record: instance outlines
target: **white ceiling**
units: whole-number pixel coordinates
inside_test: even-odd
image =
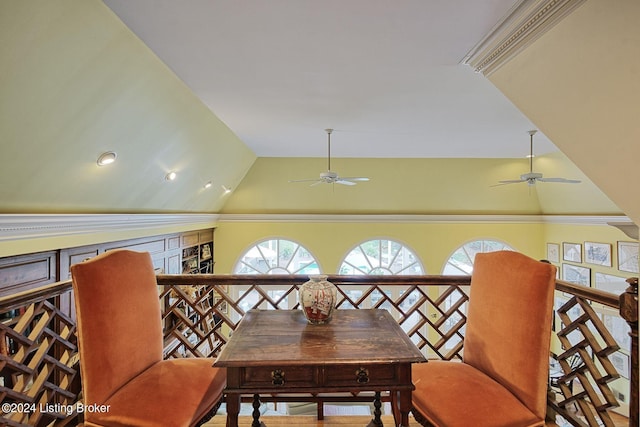
[[[207,0],[103,0],[106,4],[241,139],[260,157],[321,157],[326,155],[326,128],[333,128],[332,155],[338,157],[522,157],[529,151],[528,130],[536,127],[483,76],[462,63],[464,57],[520,0]],[[541,132],[535,139],[537,154],[558,150]]]

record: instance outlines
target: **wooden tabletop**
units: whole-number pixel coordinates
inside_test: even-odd
[[[307,322],[301,310],[252,310],[245,314],[239,325],[215,362],[216,367],[253,367],[273,365],[274,363],[292,366],[313,363],[358,364],[365,360],[371,363],[404,363],[425,362],[425,357],[413,343],[386,309],[336,309],[329,324],[313,325]]]

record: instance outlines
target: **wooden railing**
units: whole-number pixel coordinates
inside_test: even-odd
[[[75,423],[74,403],[78,401],[80,386],[73,316],[60,308],[60,301],[68,302],[71,290],[70,281],[65,281],[28,293],[0,299],[0,316],[4,317],[0,326],[0,373],[4,382],[0,387],[4,412],[0,414],[0,425],[62,425]],[[619,376],[612,359],[619,346],[590,303],[596,303],[620,311],[631,327],[631,369],[630,426],[637,426],[638,377],[637,284],[636,279],[620,300],[616,295],[560,281],[556,284],[560,295],[567,295],[565,304],[557,308],[556,334],[563,348],[557,357],[562,370],[552,382],[558,393],[550,393],[549,406],[573,424],[580,426],[613,425],[609,413],[618,403],[609,383]],[[163,318],[166,358],[215,356],[219,353],[247,310],[252,308],[271,309],[297,309],[297,288],[307,280],[307,276],[158,275],[158,282]],[[338,286],[339,294],[338,308],[385,308],[391,313],[415,344],[431,359],[462,359],[470,276],[346,276],[330,275],[329,280]]]

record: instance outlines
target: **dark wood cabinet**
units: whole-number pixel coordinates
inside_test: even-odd
[[[214,262],[214,229],[211,228],[182,233],[161,235],[109,242],[94,245],[66,248],[50,251],[0,258],[0,297],[14,294],[71,278],[70,266],[91,258],[106,251],[121,248],[147,252],[151,254],[154,266],[159,273],[170,274],[183,274],[185,264],[194,265],[193,273],[212,273]],[[73,301],[64,301],[63,304],[68,306],[71,313]]]
[[[0,297],[10,295],[43,286],[58,281],[58,251],[49,251],[45,252],[16,256],[12,257],[0,258]]]

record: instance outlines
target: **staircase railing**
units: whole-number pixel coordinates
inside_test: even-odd
[[[72,290],[70,282],[64,281],[29,292],[0,299],[0,393],[3,411],[0,415],[0,425],[73,425],[76,415],[74,405],[79,399],[80,387],[73,310],[68,308]],[[620,376],[619,351],[619,338],[604,321],[596,306],[606,307],[621,315],[629,325],[630,353],[629,369],[630,389],[629,426],[637,426],[638,376],[637,279],[630,279],[628,291],[622,297],[558,280],[556,287],[562,303],[556,307],[555,333],[561,350],[556,352],[559,368],[553,380],[556,393],[550,393],[549,406],[573,425],[612,425],[610,411],[618,405],[617,395],[609,384]],[[166,358],[214,356],[219,353],[247,310],[254,308],[269,309],[297,309],[297,288],[307,280],[307,276],[158,275],[158,285],[163,317]],[[385,308],[390,312],[413,341],[431,359],[462,359],[470,276],[352,276],[330,275],[328,279],[338,286],[339,294],[338,308]]]

